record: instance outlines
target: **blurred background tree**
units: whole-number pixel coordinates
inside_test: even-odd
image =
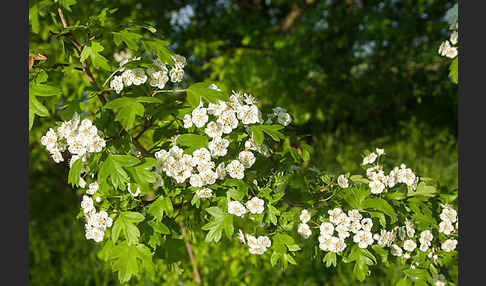
[[[58,0],[69,9],[64,12],[69,23],[84,22],[94,15],[99,15],[104,8],[115,9],[113,26],[136,22],[147,23],[157,28],[172,45],[171,49],[188,58],[184,83],[190,83],[209,79],[223,83],[230,88],[250,92],[265,104],[285,107],[293,115],[295,132],[315,148],[310,165],[334,174],[344,171],[359,171],[360,155],[366,148],[383,147],[396,164],[405,163],[420,175],[437,179],[441,185],[451,189],[457,188],[457,86],[448,78],[450,61],[436,53],[440,44],[449,34],[446,13],[456,2],[448,0],[387,0],[383,1],[357,0],[296,1],[278,0],[228,1],[174,1],[144,0],[94,1]],[[56,117],[49,119],[37,119],[36,126],[30,134],[30,196],[29,200],[30,276],[32,285],[117,285],[113,275],[96,257],[97,247],[84,239],[83,223],[75,218],[79,210],[79,197],[66,182],[67,170],[54,165],[38,141]],[[193,245],[203,279],[209,285],[219,284],[352,285],[357,281],[350,278],[352,270],[345,266],[330,270],[308,261],[296,261],[300,264],[284,271],[270,267],[269,262],[250,257],[228,243],[217,246],[202,243]],[[31,28],[29,43],[48,57],[46,64],[55,64],[61,47],[50,45],[53,34],[48,23],[59,20],[56,15],[43,12],[42,8],[48,0],[29,1],[31,22],[36,17],[39,26]],[[166,255],[167,259],[174,259],[168,270],[164,265],[159,270],[160,285],[191,285],[192,281],[191,266],[183,245],[173,244],[174,252]],[[401,269],[378,269],[365,282],[369,285],[390,285]],[[90,84],[79,72],[79,82],[63,82],[63,93],[81,95]],[[49,72],[49,79],[63,81],[61,73],[71,71]],[[104,56],[110,58],[115,51],[105,48]],[[148,281],[139,281],[140,285],[153,285]]]

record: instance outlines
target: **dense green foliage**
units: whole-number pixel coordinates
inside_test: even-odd
[[[98,112],[98,94],[83,71],[82,60],[88,60],[101,91],[108,89],[107,79],[115,69],[113,54],[128,47],[132,50],[151,50],[160,58],[170,59],[169,49],[187,57],[186,77],[178,87],[185,88],[208,79],[230,89],[244,90],[261,99],[263,107],[284,106],[295,119],[290,130],[293,143],[311,145],[314,151],[304,166],[317,168],[333,177],[345,172],[362,174],[361,157],[363,150],[378,147],[385,148],[390,166],[396,166],[404,162],[420,176],[434,178],[440,191],[457,195],[457,85],[448,79],[451,61],[437,54],[438,45],[449,36],[446,13],[455,1],[218,1],[216,5],[211,1],[92,1],[30,1],[30,56],[45,55],[48,60],[35,60],[30,76],[29,101],[31,123],[29,165],[30,178],[29,219],[30,280],[33,285],[118,285],[118,275],[105,263],[99,246],[91,240],[86,240],[79,208],[82,192],[74,190],[69,183],[77,184],[75,176],[69,176],[69,164],[54,164],[39,140],[58,121],[71,119],[74,111]],[[286,268],[271,266],[270,259],[252,255],[235,240],[222,239],[219,243],[204,243],[207,232],[190,231],[189,235],[204,285],[356,285],[393,285],[403,277],[403,269],[382,265],[374,266],[371,277],[358,283],[351,264],[338,263],[336,268],[327,268],[303,255],[295,257],[297,265]],[[104,131],[106,137],[127,136],[115,141],[116,148],[129,150],[131,142],[145,122],[139,119],[146,112],[162,118],[178,108],[174,102],[161,96],[150,99],[132,96],[115,99],[117,94],[110,90],[109,102],[97,116],[98,123],[108,126]],[[131,285],[184,285],[194,285],[191,263],[181,236],[161,241],[156,256],[161,258],[153,275],[130,280]],[[187,5],[193,6],[194,14],[188,23],[171,23],[171,13]],[[145,144],[166,134],[155,128],[139,138]],[[78,55],[69,39],[71,36],[83,42],[94,36]],[[144,252],[126,244],[119,256],[130,257]],[[115,221],[120,233],[127,232],[133,218]],[[63,29],[56,7],[62,8],[70,29]],[[312,255],[312,242],[302,240],[298,242],[307,246],[306,254]],[[106,158],[105,165],[116,169],[117,160]],[[167,107],[165,113],[151,107],[162,102]],[[147,212],[155,218],[163,217],[155,208]],[[448,274],[452,281],[457,281],[457,268]],[[180,233],[180,227],[173,221],[169,227]],[[161,35],[169,46],[152,35]],[[118,115],[110,117],[108,110],[115,110]],[[118,182],[124,187],[125,182],[122,174]],[[189,230],[193,222],[185,220]],[[296,180],[294,189],[303,183]],[[201,220],[194,217],[194,226]],[[186,99],[191,103],[190,90]]]

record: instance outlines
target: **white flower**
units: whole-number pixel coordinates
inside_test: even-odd
[[[81,176],[79,179],[79,184],[78,184],[80,188],[84,188],[86,186],[86,182]]]
[[[92,198],[86,195],[84,195],[81,203],[81,207],[84,211],[84,213],[88,213],[95,209],[94,208],[94,207]]]
[[[100,196],[96,196],[95,199],[96,202],[99,203],[103,200],[102,199]]]
[[[219,123],[212,121],[208,123],[205,129],[205,134],[212,138],[219,137],[221,137],[223,133],[222,125]]]
[[[199,128],[203,127],[205,125],[209,118],[207,114],[207,109],[202,107],[196,107],[192,112],[192,120],[195,126]]]
[[[407,234],[409,237],[413,237],[415,233],[414,225],[412,221],[408,219],[405,220],[405,225]]]
[[[245,168],[249,168],[253,165],[255,161],[255,157],[253,153],[249,151],[241,151],[239,154],[239,161],[243,164]]]
[[[359,223],[362,218],[362,216],[359,212],[359,210],[354,209],[349,211],[348,212],[348,217],[350,218],[351,222],[356,221]]]
[[[103,138],[97,137],[90,141],[87,147],[87,151],[90,152],[94,153],[101,152],[104,147],[106,146],[106,142]]]
[[[402,256],[403,252],[401,248],[398,245],[394,244],[391,247],[391,254],[395,256]]]
[[[178,68],[183,69],[187,62],[185,57],[177,54],[176,54],[172,56],[172,58],[174,61],[174,66]]]
[[[177,82],[181,82],[184,76],[184,70],[181,68],[175,67],[171,69],[169,73],[170,79],[171,81],[175,83]]]
[[[57,163],[64,161],[64,160],[61,153],[58,151],[54,151],[56,152],[52,153],[52,159]]]
[[[340,221],[340,217],[342,213],[342,210],[340,208],[336,208],[332,210],[329,210],[328,212],[330,221],[335,224],[338,224]]]
[[[455,32],[451,33],[450,37],[450,41],[452,45],[456,45],[458,40],[458,33],[457,31],[453,31]]]
[[[246,243],[245,236],[241,229],[239,229],[239,230],[236,236],[237,236],[237,239],[241,242],[239,243],[244,244]]]
[[[191,115],[187,114],[185,116],[184,114],[183,123],[185,125],[183,125],[185,129],[192,127],[193,124]]]
[[[212,115],[219,116],[227,109],[227,105],[224,101],[218,100],[218,102],[216,103],[209,103],[207,110],[208,113]]]
[[[403,245],[403,249],[409,252],[412,252],[417,246],[417,245],[414,241],[410,240],[406,240]]]
[[[284,126],[288,126],[292,121],[292,118],[289,113],[283,112],[278,114],[277,119],[278,123]]]
[[[362,166],[363,165],[371,164],[376,161],[377,155],[375,153],[370,153],[370,154],[363,158]]]
[[[372,220],[369,218],[365,218],[361,220],[361,223],[362,229],[368,232],[370,232],[372,228],[373,224]]]
[[[357,242],[360,248],[366,248],[373,243],[373,239],[372,234],[371,232],[367,231],[360,230],[354,235],[353,240],[356,244]]]
[[[226,139],[220,137],[216,137],[208,143],[208,147],[211,153],[211,155],[215,157],[220,156],[225,156],[227,153],[227,148],[229,145],[229,141]]]
[[[203,171],[199,174],[202,180],[204,185],[209,185],[214,184],[217,178],[217,176],[216,172],[215,172],[210,169],[208,169]]]
[[[235,113],[231,110],[226,110],[221,114],[217,120],[217,122],[221,124],[223,128],[223,133],[227,134],[231,133],[233,129],[237,128],[238,124],[238,120],[236,117]]]
[[[137,185],[137,188],[133,194],[130,188],[130,183],[127,183],[127,188],[128,192],[134,197],[137,197],[140,193],[140,189]]]
[[[421,243],[420,248],[419,246],[419,250],[424,252],[428,250],[430,246],[430,244],[428,243]]]
[[[443,209],[440,215],[441,220],[446,221],[453,223],[457,221],[457,212],[453,209],[449,207],[447,207]]]
[[[264,202],[263,200],[258,198],[259,197],[253,197],[251,200],[247,201],[246,206],[250,213],[255,214],[259,214],[263,212],[264,210]]]
[[[225,178],[226,174],[226,172],[225,163],[223,163],[225,162],[221,163],[217,166],[216,170],[216,174],[217,174],[219,180],[223,180]]]
[[[348,180],[344,175],[340,175],[337,180],[338,184],[341,188],[347,188],[349,185]]]
[[[337,248],[335,246],[336,244],[339,240],[339,238],[332,236],[324,235],[320,235],[318,239],[319,239],[319,248],[325,251],[333,251]]]
[[[243,179],[244,177],[244,165],[242,164],[237,160],[234,160],[226,166],[226,170],[229,176],[236,179]]]
[[[228,204],[228,213],[231,214],[235,215],[240,217],[246,214],[246,209],[244,205],[237,201],[229,201]]]
[[[42,137],[40,141],[42,145],[44,145],[48,151],[56,149],[57,140],[57,136],[55,131],[51,128],[50,128],[45,135],[45,136]]]
[[[271,240],[266,236],[259,236],[257,242],[258,240],[258,243],[261,247],[268,248],[271,246]]]
[[[238,108],[237,113],[238,119],[240,119],[241,120],[243,124],[247,125],[249,124],[253,124],[258,122],[259,115],[259,111],[256,105],[243,105]]]
[[[124,65],[125,63],[129,61],[132,57],[131,53],[127,51],[122,51],[118,53],[114,53],[113,56],[116,61],[119,62],[120,66]]]
[[[299,217],[300,221],[305,224],[311,219],[311,215],[309,211],[305,209],[304,208],[301,212],[300,216]]]
[[[197,191],[196,190],[196,194],[199,198],[206,199],[211,199],[212,195],[212,190],[208,188],[203,188],[205,189],[201,189]]]
[[[359,220],[354,220],[356,221],[352,221],[349,228],[351,232],[355,233],[356,234],[362,227],[362,226]]]
[[[97,191],[99,188],[99,186],[97,182],[96,181],[94,182],[90,184],[89,183],[88,190],[85,192],[90,195],[94,195]]]
[[[378,245],[383,246],[389,246],[395,241],[396,237],[395,233],[392,231],[381,230],[380,234],[375,234],[374,239],[377,240]]]
[[[420,239],[419,239],[421,243],[429,242],[430,243],[433,239],[433,235],[431,231],[429,230],[423,230],[420,235]]]
[[[376,152],[378,156],[384,155],[385,154],[384,149],[376,148]]]
[[[168,75],[168,71],[166,67],[163,67],[163,69],[159,71],[148,70],[149,73],[151,78],[150,83],[149,81],[150,86],[156,87],[159,89],[163,89],[168,81],[169,79]]]
[[[99,242],[103,241],[104,235],[104,231],[101,230],[96,228],[93,228],[92,231],[92,235],[93,239],[95,242]]]
[[[164,161],[169,157],[169,153],[166,150],[162,149],[158,151],[154,154],[156,159],[159,161]]]
[[[378,194],[382,193],[385,189],[385,185],[381,182],[377,180],[376,180],[369,182],[369,186],[372,194]]]
[[[334,227],[332,223],[326,222],[322,222],[320,226],[320,233],[325,235],[332,236],[334,232]]]
[[[304,237],[306,240],[312,233],[312,232],[309,226],[305,223],[300,223],[298,226],[298,233]]]
[[[196,165],[203,163],[201,162],[206,162],[211,160],[211,155],[209,151],[205,148],[204,147],[194,151],[192,155],[193,157],[193,164]]]
[[[121,76],[115,75],[111,81],[110,84],[110,88],[114,89],[117,94],[118,94],[122,91],[124,86],[123,85],[123,77]]]
[[[335,229],[338,234],[338,237],[341,239],[345,239],[345,238],[349,237],[349,228],[344,224],[339,224]]]
[[[454,227],[452,223],[449,221],[441,221],[443,222],[439,223],[439,232],[446,234],[444,235],[449,235],[454,231]]]
[[[445,241],[444,241],[441,246],[442,250],[447,251],[445,252],[450,252],[456,249],[456,248],[458,241],[454,239],[449,239]]]
[[[211,89],[216,90],[221,92],[221,91],[217,86],[217,84],[216,86],[213,82],[212,84],[210,84],[208,88]]]
[[[446,279],[444,275],[442,274],[434,274],[433,278],[434,280],[434,284],[432,285],[437,286],[446,286]]]
[[[204,181],[203,180],[199,174],[192,174],[190,177],[190,182],[191,186],[196,187],[202,187],[204,185]]]

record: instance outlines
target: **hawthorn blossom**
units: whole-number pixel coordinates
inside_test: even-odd
[[[246,203],[246,206],[250,213],[255,214],[259,214],[263,212],[264,210],[264,202],[263,200],[258,198],[259,197],[254,197]]]

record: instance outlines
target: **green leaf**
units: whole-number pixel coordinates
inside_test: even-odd
[[[39,33],[40,27],[38,13],[38,5],[37,3],[33,5],[29,9],[29,21],[31,25],[32,29],[31,29],[33,33]]]
[[[123,242],[115,246],[112,252],[112,257],[114,260],[112,264],[112,267],[115,272],[118,272],[118,277],[121,283],[125,283],[129,281],[132,277],[139,274],[140,270],[138,260],[142,262],[143,267],[150,269],[151,264],[153,268],[152,256],[151,252],[145,245],[141,244],[130,244],[123,240]]]
[[[415,191],[409,190],[408,194],[407,192],[407,197],[420,196],[430,197],[434,197],[437,191],[435,187],[426,185],[424,182],[420,182],[418,185],[416,190]]]
[[[376,245],[372,245],[371,247],[379,256],[382,262],[385,266],[387,266],[389,265],[388,260],[388,251],[382,247],[378,245],[374,244]]]
[[[281,214],[280,213],[280,211],[272,205],[268,205],[268,208],[267,208],[270,222],[275,225],[277,225],[277,215]]]
[[[294,238],[286,234],[277,234],[272,237],[273,242],[272,243],[272,248],[277,252],[281,253],[285,253],[287,252],[287,248],[292,249],[296,249],[295,246]],[[292,250],[290,251],[294,251],[296,250]]]
[[[390,222],[393,223],[396,221],[397,217],[396,212],[395,212],[393,207],[385,200],[380,198],[369,198],[363,201],[363,207],[367,209],[372,209],[380,211],[390,217]]]
[[[69,171],[68,178],[68,183],[69,183],[73,186],[79,186],[80,177],[81,173],[82,160],[83,159],[79,158],[73,164]]]
[[[127,97],[121,97],[110,101],[102,108],[109,109],[119,109],[116,113],[115,121],[119,121],[126,130],[132,128],[134,124],[136,116],[144,116],[145,109],[142,102],[149,103],[161,103],[160,99],[156,98],[148,97],[139,97],[135,98]]]
[[[30,113],[43,117],[49,116],[49,113],[46,107],[40,103],[34,95],[29,93],[29,113]]]
[[[44,84],[38,84],[29,82],[29,94],[35,95],[38,96],[52,96],[57,95],[61,93],[61,91],[59,88]]]
[[[452,62],[449,68],[449,77],[451,77],[453,82],[457,84],[458,82],[458,57],[456,57]]]
[[[155,233],[162,234],[170,234],[170,230],[166,225],[159,221],[149,221],[148,223],[153,229]]]
[[[185,150],[184,149],[185,153],[190,154],[194,151],[200,148],[207,148],[208,146],[208,137],[200,135],[194,134],[183,134],[179,136],[178,136],[176,141],[178,142],[176,143],[189,148]]]
[[[351,177],[350,175],[350,180],[356,183],[358,183],[369,184],[370,181],[366,178],[365,178],[361,175],[352,175]]]
[[[135,224],[144,220],[145,218],[141,213],[128,211],[127,212],[123,212],[118,216],[113,225],[112,234],[112,239],[113,243],[117,242],[122,232],[126,240],[129,245],[137,243],[140,236],[140,232]]]
[[[173,213],[173,209],[172,202],[169,197],[167,197],[159,196],[150,206],[147,211],[150,214],[156,218],[156,221],[161,221],[164,215],[164,213],[168,214],[172,214]]]
[[[273,124],[275,125],[251,125],[250,128],[253,134],[253,138],[256,144],[262,144],[263,142],[263,133],[264,133],[270,136],[273,140],[278,142],[278,141],[286,136],[277,130],[280,130],[284,128],[282,125]]]
[[[144,46],[147,51],[151,51],[155,53],[161,62],[166,63],[172,66],[174,64],[174,60],[172,58],[173,53],[166,47],[169,45],[169,42],[158,39],[154,39],[150,40],[147,40],[143,41]]]
[[[127,173],[122,167],[130,167],[139,162],[138,158],[128,155],[113,155],[109,154],[105,161],[102,164],[99,171],[98,176],[101,182],[105,182],[109,178],[111,178],[111,182],[115,189],[125,189],[126,184],[129,182],[129,177]]]
[[[206,224],[202,228],[203,230],[207,230],[209,231],[206,236],[205,241],[208,242],[214,241],[217,242],[221,239],[223,230],[229,239],[230,239],[234,232],[233,220],[233,216],[229,214],[223,212],[223,210],[218,207],[211,207],[206,209],[207,212],[213,216],[213,220]]]
[[[369,196],[370,192],[370,190],[366,187],[368,186],[361,185],[359,188],[355,189],[350,189],[343,194],[342,195],[343,199],[348,203],[351,208],[356,209],[363,209],[363,203],[365,199]]]
[[[95,68],[100,68],[108,71],[112,70],[109,64],[107,59],[98,52],[100,52],[104,50],[104,48],[100,43],[95,41],[91,41],[91,45],[86,45],[83,49],[80,56],[80,62],[84,62],[89,56]]]
[[[139,43],[143,36],[137,33],[132,32],[127,29],[125,29],[119,32],[113,32],[113,39],[116,45],[118,46],[123,42],[131,49],[135,51],[139,50]]]
[[[329,268],[330,266],[334,266],[334,268],[337,264],[336,260],[336,253],[334,252],[328,252],[323,259],[323,263],[324,262],[326,267]]]
[[[188,87],[186,91],[187,95],[187,101],[191,107],[195,107],[199,105],[201,99],[204,99],[205,101],[214,103],[219,100],[226,101],[229,99],[226,95],[219,91],[209,88],[209,84],[206,82],[199,82],[192,85]]]

